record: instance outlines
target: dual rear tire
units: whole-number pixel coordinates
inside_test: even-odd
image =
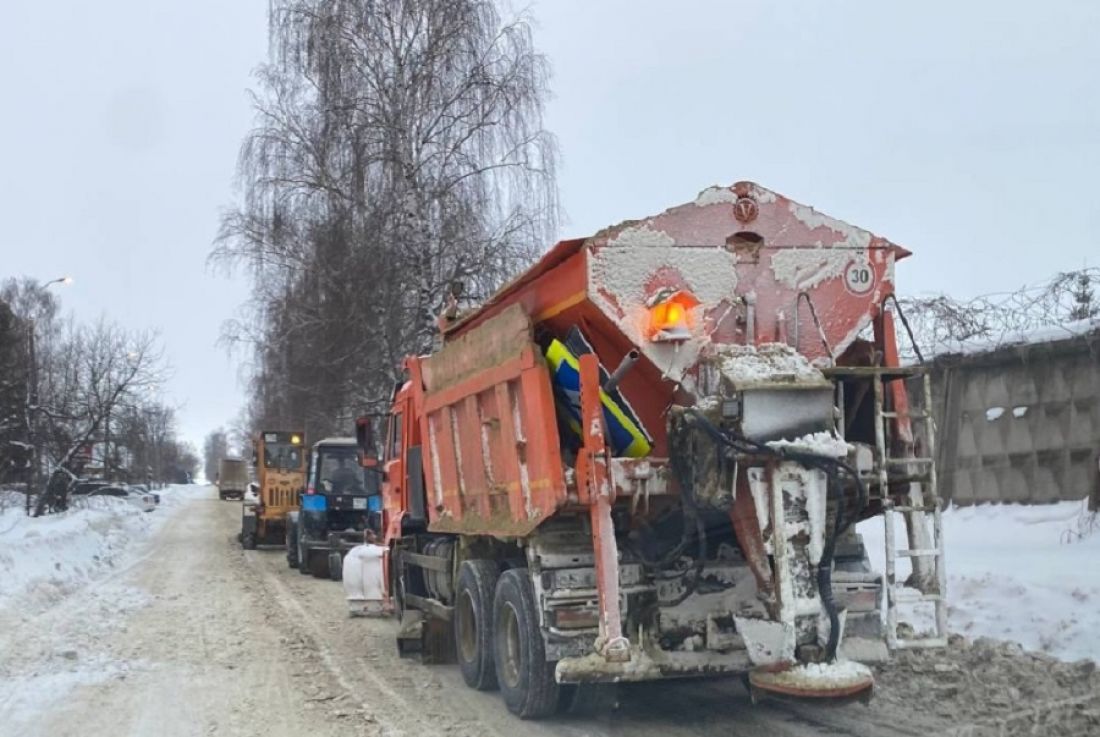
[[[495,590],[500,573],[496,562],[484,560],[468,560],[461,564],[457,581],[454,617],[454,635],[457,658],[464,681],[471,688],[482,691],[495,690],[498,686],[492,648],[493,618],[493,603]]]
[[[483,691],[499,689],[509,710],[523,719],[535,719],[556,713],[559,703],[559,687],[554,678],[554,664],[546,660],[533,588],[528,571],[522,568],[500,572],[496,562],[484,560],[467,560],[460,565],[457,584],[453,623],[456,655],[464,680],[469,687]]]
[[[508,709],[520,718],[535,719],[549,716],[557,711],[559,700],[559,687],[554,676],[555,663],[546,661],[544,644],[539,625],[538,611],[529,574],[526,569],[511,569],[503,573],[497,582],[493,606],[493,658],[500,690]]]
[[[508,710],[523,719],[538,719],[557,714],[590,718],[615,706],[616,692],[614,685],[590,684],[558,684],[555,679],[555,662],[547,661],[535,594],[529,571],[525,568],[515,568],[501,572],[497,561],[465,560],[459,567],[455,590],[453,622],[454,651],[465,683],[471,688],[481,691],[500,690]]]

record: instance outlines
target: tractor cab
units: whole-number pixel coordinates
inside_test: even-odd
[[[366,539],[372,513],[382,509],[378,475],[360,464],[358,447],[355,438],[325,438],[314,444],[310,455],[305,490],[301,497],[300,510],[292,516],[287,533],[287,563],[305,573],[339,579],[343,554]]]

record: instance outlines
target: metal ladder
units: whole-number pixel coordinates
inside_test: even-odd
[[[947,613],[945,560],[942,529],[941,501],[938,495],[934,421],[931,411],[931,382],[929,373],[923,366],[884,368],[872,371],[875,421],[876,455],[885,529],[885,559],[884,586],[886,593],[886,629],[887,645],[891,650],[918,648],[943,647],[947,646]],[[917,597],[905,597],[904,602],[931,602],[935,611],[935,629],[931,636],[902,639],[898,637],[897,607],[904,588],[896,580],[896,562],[899,557],[912,560],[916,571],[916,559],[931,559],[935,568],[936,592],[921,591]],[[924,423],[925,457],[890,457],[887,439],[887,420],[907,419]],[[915,407],[911,396],[908,414],[885,410],[885,373],[891,381],[920,375],[923,383],[920,407]],[[894,528],[895,514],[901,514],[915,530],[915,539],[924,540],[922,546],[898,548]],[[909,503],[896,505],[889,495],[890,482],[910,484]],[[931,540],[927,539],[929,517],[931,517]]]

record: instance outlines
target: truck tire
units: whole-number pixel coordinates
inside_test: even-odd
[[[298,568],[300,564],[297,534],[297,525],[296,521],[288,517],[286,528],[286,547],[287,551],[286,556],[289,568]]]
[[[337,551],[333,551],[328,554],[328,574],[330,579],[338,582],[342,580],[342,572],[343,556]]]
[[[248,533],[242,534],[241,539],[242,548],[246,550],[255,550],[257,547],[257,540],[255,534],[250,532]]]
[[[546,660],[544,644],[539,625],[539,618],[532,585],[527,569],[519,568],[505,571],[498,580],[494,597],[493,616],[494,663],[499,686],[509,711],[523,719],[535,719],[552,715],[558,709],[559,688],[554,676],[555,664]]]
[[[454,622],[454,637],[458,660],[464,681],[471,688],[482,691],[495,690],[498,686],[494,661],[492,615],[495,590],[500,573],[497,563],[487,560],[468,560],[461,563],[455,597]]]

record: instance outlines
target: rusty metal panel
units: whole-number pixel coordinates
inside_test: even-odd
[[[555,410],[548,369],[530,334],[529,321],[517,305],[454,340],[432,359],[422,359],[422,364],[431,363],[432,390],[424,392],[422,405],[426,418],[429,458],[424,471],[432,504],[429,529],[439,532],[459,532],[507,537],[526,536],[567,501],[557,432]]]
[[[740,182],[730,187],[714,187],[703,191],[696,200],[651,217],[610,228],[590,240],[589,298],[632,333],[638,329],[635,315],[648,296],[662,288],[689,289],[702,303],[696,311],[698,330],[715,343],[734,343],[779,341],[794,343],[797,323],[799,352],[813,359],[825,352],[807,301],[797,299],[800,292],[808,295],[832,352],[838,355],[871,320],[878,304],[893,291],[893,270],[895,259],[908,253],[885,239],[814,210],[751,182]],[[745,319],[745,299],[754,299],[755,324],[750,328]]]
[[[531,342],[531,320],[520,305],[511,305],[487,322],[485,328],[468,331],[450,341],[438,352],[422,360],[424,388],[429,394],[457,384],[489,368],[495,367],[516,356]]]
[[[809,358],[839,357],[861,331],[871,325],[884,299],[894,292],[894,263],[909,252],[886,239],[824,214],[755,183],[742,181],[730,186],[705,189],[694,200],[641,220],[628,220],[586,238],[560,242],[534,266],[492,297],[485,305],[447,327],[446,345],[463,342],[471,333],[517,307],[523,308],[533,324],[560,338],[574,325],[583,329],[605,366],[613,366],[629,349],[640,349],[644,359],[623,379],[622,392],[652,436],[655,454],[667,454],[663,413],[678,391],[682,402],[693,390],[700,358],[728,344],[788,343]],[[689,312],[690,338],[676,343],[651,341],[649,302],[665,290],[687,290],[699,301]]]

